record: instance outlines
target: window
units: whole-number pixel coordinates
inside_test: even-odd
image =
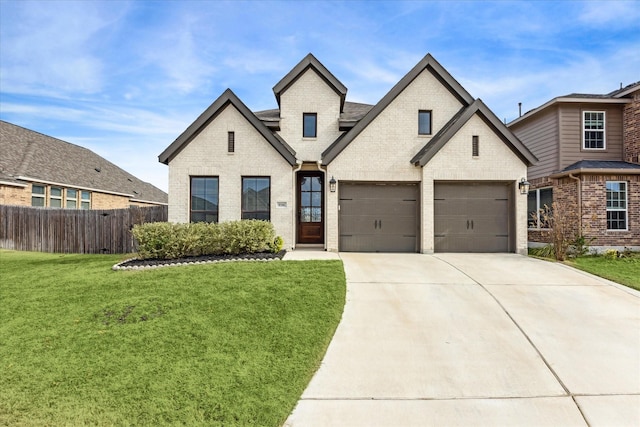
[[[606,198],[607,230],[627,230],[627,182],[616,182],[606,181]]]
[[[62,206],[62,192],[63,192],[62,188],[55,187],[51,187],[50,190],[49,205],[50,207],[61,208]]]
[[[190,222],[218,222],[218,200],[219,196],[218,189],[219,185],[218,181],[218,177],[191,177],[191,199]]]
[[[432,112],[425,110],[420,110],[419,112],[418,123],[419,127],[418,132],[419,135],[432,135],[432,121],[431,123],[432,116]]]
[[[479,155],[479,136],[475,135],[473,136],[472,137],[472,156],[474,157],[478,157]]]
[[[270,221],[270,177],[242,177],[242,219],[256,219]]]
[[[87,191],[80,191],[81,195],[81,209],[90,209],[91,207],[91,193]]]
[[[605,149],[605,112],[595,112],[585,111],[583,117],[583,149]]]
[[[229,132],[228,133],[228,151],[229,153],[233,153],[235,150],[235,133],[231,131]]]
[[[317,113],[303,113],[303,138],[315,138],[317,135]]]
[[[528,194],[528,227],[537,229],[544,228],[549,228],[549,224],[544,219],[544,215],[545,209],[549,214],[551,211],[553,200],[553,192],[552,188],[543,188],[541,189],[531,190]]]
[[[32,185],[32,198],[31,205],[34,206],[38,207],[42,207],[46,206],[45,191],[45,186],[37,185],[33,184],[35,185]]]
[[[77,204],[77,195],[78,191],[74,189],[67,189],[66,192],[66,203],[65,207],[68,208],[72,209],[76,209],[78,205]]]

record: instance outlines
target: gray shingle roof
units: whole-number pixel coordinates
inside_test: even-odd
[[[127,195],[133,199],[165,204],[169,201],[167,194],[151,184],[144,182],[88,149],[0,120],[0,176],[20,182],[19,176],[66,186],[96,190],[109,193],[117,193]]]
[[[572,171],[582,169],[619,169],[640,170],[640,164],[629,163],[622,161],[606,161],[586,160],[582,160],[568,166],[561,171],[564,172]]]

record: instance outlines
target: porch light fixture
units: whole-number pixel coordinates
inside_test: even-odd
[[[330,193],[331,192],[336,192],[336,188],[337,182],[333,176],[332,177],[329,182]]]
[[[528,194],[530,186],[530,183],[524,178],[522,178],[518,185],[518,187],[520,191],[521,194],[526,195]]]

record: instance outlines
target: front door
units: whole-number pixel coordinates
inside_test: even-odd
[[[324,175],[320,172],[299,172],[297,180],[297,223],[298,227],[297,240],[298,243],[314,244],[320,244],[324,243],[324,211],[323,207],[324,203]]]

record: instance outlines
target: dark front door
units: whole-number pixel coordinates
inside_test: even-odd
[[[297,243],[319,244],[324,243],[324,196],[323,187],[324,175],[319,172],[299,172],[297,182],[297,199],[298,203],[297,210],[298,238]]]

